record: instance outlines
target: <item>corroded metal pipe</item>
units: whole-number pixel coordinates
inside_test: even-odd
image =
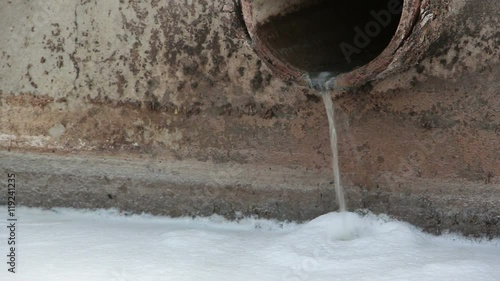
[[[339,80],[341,86],[358,86],[382,74],[390,69],[390,65],[402,56],[415,56],[414,52],[406,55],[399,52],[406,44],[419,18],[421,5],[420,0],[412,0],[342,1],[325,1],[283,0],[279,1],[243,0],[242,10],[247,27],[256,51],[276,74],[286,79],[300,80],[304,73],[327,71],[341,76]]]

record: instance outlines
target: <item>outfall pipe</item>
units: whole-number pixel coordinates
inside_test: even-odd
[[[357,0],[322,1],[290,0],[242,0],[242,13],[256,52],[278,76],[284,79],[294,80],[300,83],[304,75],[316,72],[330,72],[337,76],[336,84],[341,87],[352,87],[360,85],[406,66],[402,64],[395,66],[394,62],[412,55],[400,51],[405,44],[421,14],[421,0],[375,0],[371,1]]]

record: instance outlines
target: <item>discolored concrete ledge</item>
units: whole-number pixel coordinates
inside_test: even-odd
[[[218,214],[230,219],[237,219],[247,216],[253,216],[271,219],[300,221],[309,220],[325,213],[337,210],[333,186],[327,181],[328,175],[302,169],[287,169],[279,166],[220,164],[213,164],[195,161],[171,161],[110,157],[99,157],[95,155],[61,156],[50,154],[27,154],[16,152],[0,152],[0,174],[15,173],[17,185],[17,202],[23,205],[35,207],[116,208],[126,213],[130,212],[172,216],[207,216]],[[349,187],[346,192],[349,210],[369,210],[376,213],[390,214],[394,217],[414,224],[431,233],[458,232],[467,235],[489,237],[500,236],[500,206],[497,199],[500,195],[500,188],[494,186],[467,182],[457,183],[430,181],[415,178],[391,189],[380,187],[371,190],[361,187]],[[6,204],[6,191],[0,194],[0,205]]]

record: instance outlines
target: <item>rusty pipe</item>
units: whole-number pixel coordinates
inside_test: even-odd
[[[336,83],[339,87],[355,87],[388,74],[409,65],[399,63],[403,57],[413,56],[400,51],[412,42],[407,42],[421,16],[421,0],[385,0],[367,1],[361,0],[321,1],[287,0],[272,1],[260,0],[242,0],[242,13],[256,53],[263,59],[276,75],[284,79],[293,80],[300,83],[304,74],[327,71],[337,76]]]

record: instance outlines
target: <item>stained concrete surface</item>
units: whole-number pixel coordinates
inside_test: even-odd
[[[217,164],[195,161],[169,161],[107,157],[94,155],[58,156],[51,154],[28,154],[16,152],[0,152],[0,170],[2,174],[15,173],[17,180],[17,199],[20,204],[30,206],[88,208],[116,208],[126,213],[145,213],[174,216],[209,216],[215,213],[231,219],[253,216],[283,220],[304,221],[338,209],[335,199],[335,193],[328,179],[328,173],[285,168],[273,165]],[[368,189],[362,186],[349,188],[346,192],[347,201],[351,210],[370,211],[377,213],[389,213],[418,226],[431,233],[460,232],[466,235],[496,237],[500,230],[500,221],[498,199],[500,192],[496,187],[468,183],[442,182],[438,185],[431,181],[420,179],[406,182],[391,190],[383,188]],[[0,204],[6,204],[6,193],[0,195]]]
[[[1,170],[18,172],[23,186],[19,201],[31,206],[119,207],[129,211],[177,215],[216,212],[231,216],[236,212],[288,219],[306,219],[335,209],[329,171],[328,125],[321,100],[314,92],[293,81],[281,80],[256,53],[234,1],[12,1],[2,0],[0,14],[0,108]],[[437,233],[447,229],[473,235],[499,235],[500,145],[500,113],[499,6],[496,0],[443,0],[423,3],[420,16],[410,37],[412,44],[402,46],[397,52],[413,54],[393,61],[382,75],[371,77],[369,82],[335,93],[339,124],[341,170],[348,195],[349,209],[367,208],[376,212],[386,212]],[[224,184],[216,204],[201,212],[197,206],[203,197],[197,197],[190,174],[184,174],[185,182],[164,176],[153,181],[147,172],[134,176],[135,170],[149,161],[160,162],[166,174],[174,163],[186,161],[211,168],[206,172],[197,172],[198,181],[210,181],[209,173],[241,165],[265,179],[273,178],[272,170],[281,170],[280,178],[296,176],[295,180],[257,184],[243,175],[239,183]],[[105,174],[113,175],[123,165],[116,157],[137,168],[126,168],[127,175],[106,178]],[[96,158],[116,164],[103,165],[98,173],[92,166]],[[112,199],[123,184],[129,192]],[[64,166],[80,167],[63,173]],[[243,185],[245,192],[237,193],[238,184]]]

